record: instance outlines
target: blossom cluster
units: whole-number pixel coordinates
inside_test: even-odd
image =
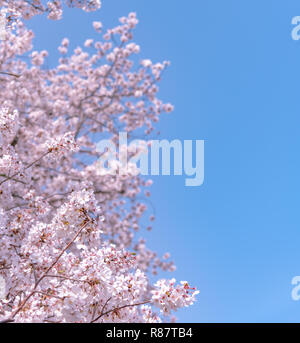
[[[16,110],[11,111],[6,107],[2,107],[0,110],[0,132],[2,140],[2,144],[4,139],[5,141],[9,140],[16,133],[19,126],[19,122],[18,117],[19,119],[18,111]]]
[[[165,314],[170,314],[171,310],[175,310],[182,307],[186,307],[191,305],[194,303],[196,295],[200,292],[194,288],[190,287],[187,281],[181,281],[180,284],[175,285],[176,280],[174,278],[170,280],[163,279],[158,281],[154,284],[155,289],[151,291],[153,295],[152,298],[154,304],[161,308],[161,311]]]
[[[63,156],[67,153],[72,152],[77,152],[79,148],[75,141],[74,140],[73,134],[70,132],[68,132],[63,135],[64,136],[52,138],[48,141],[46,143],[48,150],[48,152],[53,153],[54,156],[58,157]]]

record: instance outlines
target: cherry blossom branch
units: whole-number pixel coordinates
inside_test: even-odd
[[[44,278],[49,277],[60,278],[60,279],[73,281],[76,282],[88,283],[88,281],[84,280],[82,280],[71,278],[61,275],[53,275],[49,274],[44,276],[46,277]]]
[[[0,74],[11,76],[18,78],[22,75],[18,75],[13,73],[8,72],[0,71]]]
[[[36,291],[33,293],[37,294],[41,294],[47,296],[56,298],[63,301],[65,298],[64,296],[63,298],[55,295],[40,291]]]
[[[11,179],[16,182],[22,183],[23,184],[27,184],[25,182],[17,179],[13,177],[10,177],[5,174],[0,174],[1,177],[4,177],[8,179]]]
[[[3,323],[10,323],[14,322],[14,319],[8,318],[9,319],[0,320],[0,324]]]
[[[38,280],[35,284],[31,292],[30,293],[13,313],[11,317],[3,321],[3,322],[14,321],[15,316],[23,309],[25,305],[28,301],[36,292],[36,290],[38,286],[41,282],[48,274],[51,269],[55,266],[61,257],[71,245],[77,238],[83,230],[91,221],[92,220],[86,218],[83,223],[81,227],[76,233],[71,240],[65,247],[53,262],[47,269],[44,273]]]
[[[50,151],[48,151],[45,153],[36,160],[32,162],[23,169],[26,170],[28,169],[36,163],[38,162],[44,157],[50,153]],[[5,179],[0,182],[0,186],[1,185],[5,182],[11,179],[13,180],[15,176],[16,176],[20,173],[18,172],[15,173],[11,176],[7,176]]]
[[[34,4],[28,0],[25,0],[26,3],[33,7],[33,8],[42,12],[47,12],[48,10],[49,9],[44,9],[40,7],[35,4]]]
[[[101,311],[101,315],[102,315],[104,310],[108,303],[112,298],[113,297],[109,297],[104,304]],[[92,323],[94,319],[98,305],[98,302],[94,309],[92,317],[91,322]]]
[[[102,317],[112,312],[121,310],[122,309],[130,307],[138,306],[146,304],[152,302],[149,300],[145,301],[140,303],[124,305],[123,306],[112,309],[100,314],[97,318],[90,322],[92,323],[96,322],[98,320]]]

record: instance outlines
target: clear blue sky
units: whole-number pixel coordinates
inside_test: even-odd
[[[160,87],[160,97],[175,104],[175,113],[164,116],[158,126],[164,139],[205,139],[205,181],[202,187],[184,187],[184,177],[155,177],[151,200],[155,206],[157,219],[152,233],[147,235],[151,247],[160,252],[169,251],[175,260],[178,268],[174,275],[178,279],[188,280],[200,289],[199,301],[192,307],[178,313],[180,322],[300,322],[300,303],[291,300],[291,279],[300,273],[300,161],[299,157],[300,139],[300,64],[300,41],[291,40],[291,18],[300,14],[300,0],[275,1],[271,0],[192,0],[186,1],[172,0],[103,0],[103,7],[99,12],[88,14],[75,10],[65,12],[63,21],[51,22],[37,18],[31,24],[36,33],[35,47],[50,50],[49,66],[55,65],[57,56],[56,48],[64,36],[71,38],[73,48],[84,42],[85,38],[94,37],[92,20],[101,20],[106,27],[115,25],[120,16],[136,11],[140,20],[136,33],[136,42],[141,45],[143,57],[158,61],[166,59],[172,62]]]

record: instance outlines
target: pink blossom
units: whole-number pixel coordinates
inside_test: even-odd
[[[98,21],[94,21],[96,22],[93,22],[93,26],[95,30],[99,32],[102,28],[102,23]]]
[[[48,151],[56,156],[62,156],[69,152],[74,152],[78,151],[79,148],[74,139],[74,135],[70,132],[66,132],[63,136],[56,138],[52,138],[47,142],[46,143],[47,148],[48,146]]]

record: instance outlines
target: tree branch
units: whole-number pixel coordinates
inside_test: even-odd
[[[130,304],[115,308],[100,314],[97,318],[90,322],[92,323],[96,322],[98,320],[105,315],[106,315],[112,312],[120,310],[124,308],[132,307],[137,306],[138,306],[149,303],[152,301],[148,300],[140,303],[133,304]]]

